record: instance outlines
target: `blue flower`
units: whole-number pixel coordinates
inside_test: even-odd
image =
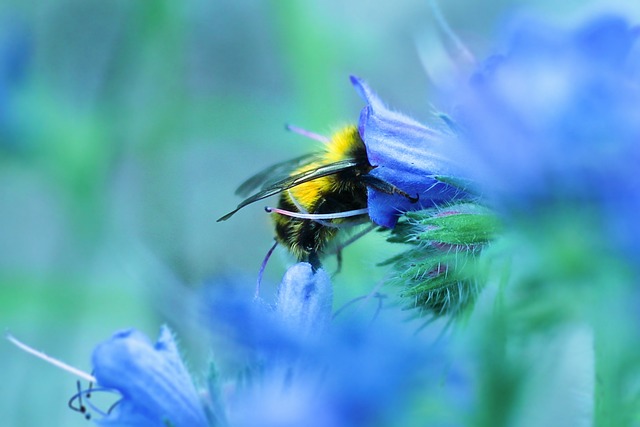
[[[454,114],[465,130],[468,170],[474,172],[496,204],[506,208],[522,204],[525,211],[541,202],[566,198],[590,200],[624,196],[639,182],[636,168],[640,160],[640,58],[638,32],[619,17],[605,16],[591,22],[576,31],[569,31],[548,26],[538,22],[524,22],[517,26],[506,43],[509,47],[506,54],[489,58],[457,97],[462,107]]]
[[[403,416],[411,412],[417,399],[423,398],[431,403],[439,402],[443,407],[454,402],[460,412],[468,408],[470,387],[468,375],[449,359],[445,341],[428,343],[424,336],[414,336],[412,327],[400,320],[382,320],[370,326],[357,316],[342,324],[334,324],[329,334],[313,345],[305,347],[296,360],[290,360],[285,364],[262,365],[260,370],[231,396],[228,404],[229,424],[235,427],[246,427],[260,425],[266,427],[307,426],[312,427],[347,427],[359,425],[403,425]],[[438,414],[432,414],[432,418],[424,414],[436,426]]]
[[[322,337],[322,332],[329,328],[332,312],[332,284],[326,272],[322,269],[314,271],[309,263],[302,262],[294,265],[287,270],[279,287],[274,306],[270,306],[263,300],[243,291],[248,281],[243,277],[224,277],[213,281],[204,288],[205,294],[202,298],[202,313],[211,333],[233,343],[248,354],[249,359],[262,364],[278,363],[298,357],[303,347]]]
[[[233,386],[225,388],[224,414],[215,416],[225,419],[227,424],[234,427],[264,426],[269,427],[307,426],[312,427],[345,427],[357,425],[402,425],[402,416],[412,410],[412,406],[420,396],[431,396],[431,402],[468,404],[468,377],[449,358],[445,339],[434,343],[431,334],[414,335],[416,325],[386,314],[372,324],[371,319],[360,312],[347,313],[332,321],[332,288],[328,275],[322,270],[314,271],[308,263],[298,263],[287,271],[278,289],[275,305],[267,310],[263,301],[244,298],[244,305],[257,307],[238,308],[239,300],[234,301],[235,310],[222,311],[223,304],[215,303],[216,309],[206,311],[210,321],[214,334],[221,329],[227,337],[253,336],[259,331],[260,339],[242,340],[246,351],[257,354],[247,359],[253,363]],[[253,313],[245,318],[233,313]],[[231,319],[223,320],[229,314]]]
[[[367,104],[361,112],[359,122],[359,132],[365,144],[369,161],[374,168],[369,174],[389,183],[413,197],[418,197],[417,203],[400,194],[389,194],[372,187],[368,187],[368,201],[369,215],[373,222],[384,227],[393,228],[402,212],[428,208],[466,195],[458,189],[438,180],[437,177],[449,177],[456,169],[452,158],[447,156],[444,147],[450,138],[446,132],[427,127],[404,115],[388,110],[382,102],[361,79],[352,76],[351,81],[356,90]]]
[[[326,272],[322,269],[314,271],[310,263],[301,262],[288,269],[279,287],[275,311],[276,315],[283,323],[285,328],[299,336],[316,337],[321,336],[331,323],[333,291],[330,279]]]
[[[168,425],[178,427],[186,426],[195,427],[208,425],[202,406],[195,388],[178,352],[173,336],[167,327],[162,327],[158,341],[155,345],[141,332],[131,329],[115,333],[112,337],[95,348],[92,359],[95,376],[100,386],[115,390],[123,397],[106,417],[96,421],[99,425],[110,426],[139,426],[159,427]]]
[[[458,155],[472,177],[480,182],[485,194],[503,214],[524,218],[534,218],[546,212],[557,216],[559,206],[570,207],[598,219],[591,228],[602,233],[601,244],[606,241],[628,253],[640,255],[640,223],[637,218],[640,201],[640,69],[639,31],[618,16],[599,16],[576,30],[565,30],[533,21],[518,22],[504,44],[508,47],[505,54],[490,57],[457,94],[448,94],[449,98],[456,97],[458,106],[453,116],[461,127],[464,149],[451,155]]]

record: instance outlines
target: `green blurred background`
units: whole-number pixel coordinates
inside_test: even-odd
[[[119,328],[134,326],[154,337],[160,324],[167,322],[178,332],[193,370],[200,369],[209,353],[207,342],[202,341],[192,295],[203,283],[230,274],[245,278],[250,289],[272,239],[271,224],[260,203],[243,210],[226,223],[215,221],[239,202],[233,191],[241,181],[265,166],[308,151],[315,144],[283,129],[288,122],[326,135],[338,126],[356,121],[362,104],[348,82],[350,73],[365,78],[390,106],[426,121],[432,109],[429,98],[435,80],[446,76],[451,64],[445,59],[441,35],[427,0],[370,1],[203,1],[67,0],[44,2],[4,0],[0,5],[0,281],[0,326],[37,348],[89,372],[91,348]],[[85,426],[88,422],[65,406],[75,387],[75,378],[1,342],[0,347],[0,424],[8,426]],[[505,1],[448,0],[440,5],[454,31],[481,58],[506,18],[522,9],[558,20],[574,20],[600,7],[603,2]],[[384,277],[384,269],[372,267],[390,255],[381,235],[372,233],[346,250],[343,272],[335,278],[336,306],[371,290]],[[265,297],[269,297],[290,259],[280,249],[267,267]],[[625,10],[639,22],[640,8],[622,0],[613,10]]]

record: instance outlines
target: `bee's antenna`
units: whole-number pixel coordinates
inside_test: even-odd
[[[318,219],[314,219],[313,221],[323,226],[337,229],[344,228],[352,227],[354,224],[335,223],[330,221]],[[294,204],[300,213],[305,214],[310,214],[298,201],[292,193],[290,189],[287,192],[289,197]]]
[[[316,140],[325,144],[328,144],[331,140],[327,137],[304,129],[290,124],[285,125],[286,130],[291,131],[298,134]]]
[[[271,256],[277,246],[278,242],[276,241],[268,251],[261,265],[258,276],[257,280],[256,289],[254,297],[254,299],[258,299],[259,297],[261,284],[263,275],[266,268],[267,263]]]
[[[369,213],[367,208],[358,209],[347,211],[331,213],[321,214],[317,214],[294,212],[272,207],[265,207],[265,211],[268,213],[275,213],[283,215],[301,219],[320,220],[326,220],[337,219],[355,216],[363,215]]]

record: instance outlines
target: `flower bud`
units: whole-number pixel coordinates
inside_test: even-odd
[[[116,390],[123,396],[119,403],[103,419],[96,421],[101,425],[115,425],[158,426],[163,425],[204,427],[208,424],[195,388],[178,352],[177,346],[170,330],[166,326],[161,328],[159,339],[155,345],[142,333],[134,329],[125,330],[118,332],[95,348],[92,357],[94,372],[100,386]]]

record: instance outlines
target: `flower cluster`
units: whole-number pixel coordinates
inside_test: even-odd
[[[203,396],[197,394],[176,349],[172,335],[165,327],[157,344],[153,345],[138,331],[119,332],[96,348],[93,359],[95,375],[101,387],[110,389],[122,396],[112,411],[95,421],[100,425],[127,426],[199,426],[206,425],[291,427],[300,425],[315,426],[391,425],[402,414],[413,410],[413,402],[424,393],[432,393],[440,403],[452,400],[467,404],[468,386],[465,369],[450,363],[444,340],[436,341],[430,333],[416,338],[407,323],[393,318],[379,319],[373,324],[358,316],[350,316],[348,323],[336,321],[330,326],[332,285],[324,270],[314,272],[309,263],[299,263],[289,269],[280,285],[274,307],[267,307],[261,300],[237,299],[229,310],[228,290],[222,293],[209,289],[202,300],[206,323],[211,331],[230,339],[259,331],[261,344],[249,338],[242,344],[248,356],[246,368],[231,380],[212,370]]]

